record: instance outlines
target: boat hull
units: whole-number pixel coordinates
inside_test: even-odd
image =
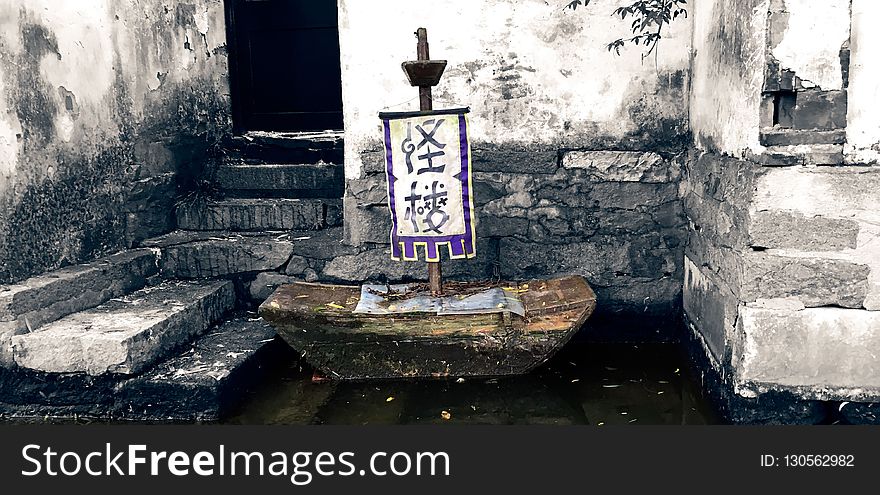
[[[575,276],[557,279],[530,281],[528,290],[520,295],[526,316],[506,313],[439,315],[429,313],[381,315],[357,314],[352,312],[359,298],[360,287],[322,284],[296,283],[280,286],[260,307],[259,312],[289,345],[301,353],[305,361],[331,378],[353,380],[373,379],[512,375],[526,373],[547,360],[576,333],[595,308],[595,295],[583,278]]]

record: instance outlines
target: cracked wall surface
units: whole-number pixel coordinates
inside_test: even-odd
[[[70,2],[30,1],[0,6],[0,264],[0,282],[18,281],[34,274],[121,249],[173,227],[171,214],[177,185],[200,171],[208,146],[229,129],[229,112],[224,15],[222,0],[195,0],[188,2],[114,2],[107,0]]]

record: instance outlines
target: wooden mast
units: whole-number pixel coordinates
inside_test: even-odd
[[[435,294],[442,294],[442,278],[441,263],[428,261],[428,275],[430,290]],[[429,51],[429,47],[427,39],[427,32],[425,28],[418,28],[416,32],[417,38],[417,61],[424,61],[430,60]],[[433,109],[432,100],[432,91],[431,86],[419,86],[420,111],[429,111]]]

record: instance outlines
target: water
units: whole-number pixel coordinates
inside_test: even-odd
[[[352,382],[313,382],[312,371],[292,363],[257,389],[225,423],[235,424],[422,424],[445,423],[481,424],[591,424],[595,425],[684,424],[713,424],[719,420],[700,393],[700,386],[688,375],[678,346],[667,344],[577,344],[568,346],[543,367],[526,376],[494,379],[468,379]]]

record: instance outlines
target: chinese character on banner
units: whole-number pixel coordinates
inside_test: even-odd
[[[471,169],[466,114],[468,109],[458,109],[415,112],[379,113],[383,121],[389,205],[392,220],[391,243],[393,260],[419,261],[418,245],[424,247],[424,261],[440,261],[439,246],[446,246],[451,259],[470,258],[475,256],[474,214],[471,178]]]

